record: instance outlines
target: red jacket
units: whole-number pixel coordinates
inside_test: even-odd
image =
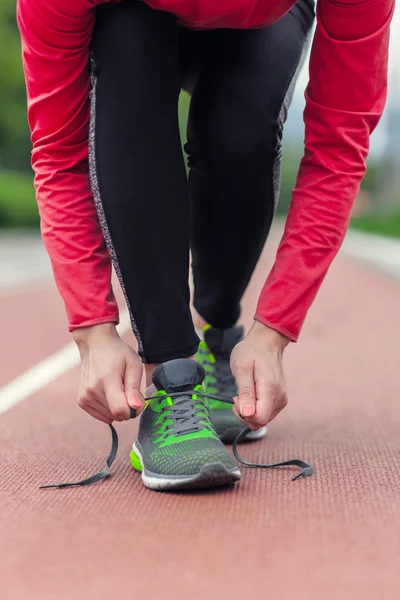
[[[382,114],[386,97],[389,26],[395,0],[319,0],[318,23],[311,54],[309,83],[306,93],[305,126],[305,152],[300,168],[285,231],[274,266],[261,293],[256,314],[257,319],[296,340],[307,312],[330,265],[340,246],[348,225],[351,208],[364,175],[370,135]],[[111,266],[98,221],[89,185],[88,163],[89,76],[87,65],[94,15],[93,7],[103,1],[96,0],[19,0],[18,19],[23,41],[23,58],[28,94],[28,117],[32,132],[35,183],[42,222],[42,232],[52,263],[57,284],[65,302],[71,329],[119,319],[118,310],[110,284]],[[249,28],[270,24],[283,16],[295,4],[292,0],[148,0],[148,4],[154,8],[174,13],[183,24],[195,28]]]

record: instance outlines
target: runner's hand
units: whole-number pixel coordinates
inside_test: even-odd
[[[73,336],[78,346],[82,363],[78,404],[84,410],[95,418],[108,424],[115,420],[122,421],[130,418],[130,407],[134,409],[139,413],[144,406],[144,398],[140,391],[143,367],[139,357],[131,347],[122,341],[112,323],[107,323],[80,329],[73,332]]]
[[[239,420],[252,429],[256,430],[273,420],[287,404],[287,395],[282,363],[283,352],[289,340],[278,332],[256,321],[245,339],[234,348],[231,358],[231,368],[238,386],[239,395],[235,400],[233,411]]]

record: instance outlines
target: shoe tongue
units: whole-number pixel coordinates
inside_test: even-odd
[[[204,335],[204,339],[212,354],[217,355],[230,355],[231,352],[236,344],[243,340],[244,330],[243,326],[238,325],[227,329],[221,330],[211,327],[205,330]]]
[[[162,364],[155,369],[152,379],[154,384],[158,390],[164,390],[168,392],[176,392],[188,390],[192,390],[197,385],[202,384],[205,376],[204,368],[199,364],[193,360],[189,359],[177,359]]]

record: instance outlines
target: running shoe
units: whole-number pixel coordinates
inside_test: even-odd
[[[209,488],[232,484],[240,479],[240,471],[233,457],[226,449],[218,437],[212,424],[207,401],[203,398],[204,390],[202,386],[205,374],[203,367],[193,360],[187,359],[180,359],[167,362],[157,367],[153,374],[154,392],[141,416],[138,435],[131,452],[131,466],[142,473],[142,479],[145,486],[155,490],[163,490]]]
[[[236,344],[243,340],[244,334],[244,327],[237,325],[221,331],[208,325],[203,328],[202,333],[204,339],[200,342],[197,357],[198,362],[204,367],[206,374],[204,382],[206,393],[226,397],[234,397],[238,395],[237,385],[230,368],[230,359],[231,353]],[[244,426],[236,417],[232,411],[232,405],[210,399],[209,406],[212,423],[221,441],[228,444],[232,444]],[[256,431],[252,431],[240,441],[259,440],[267,434],[267,428],[263,427]]]

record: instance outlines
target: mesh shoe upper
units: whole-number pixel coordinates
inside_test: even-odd
[[[200,343],[198,355],[198,359],[204,368],[206,373],[204,384],[208,393],[229,397],[235,397],[238,393],[237,386],[230,368],[230,359],[231,353],[235,345],[243,339],[243,326],[235,326],[225,330],[220,330],[210,327],[204,330],[204,340]],[[213,400],[211,400],[209,404],[211,410],[222,410],[231,411],[231,407],[227,404]]]
[[[154,473],[165,475],[191,475],[197,473],[206,463],[219,462],[229,469],[238,468],[232,456],[225,448],[218,438],[210,420],[210,414],[206,401],[193,394],[193,390],[201,392],[204,388],[200,387],[204,377],[204,369],[194,361],[183,359],[166,363],[156,369],[153,380],[158,390],[155,398],[150,401],[141,418],[138,440],[142,450],[142,457],[145,468]],[[181,392],[178,397],[169,398],[168,393]]]

